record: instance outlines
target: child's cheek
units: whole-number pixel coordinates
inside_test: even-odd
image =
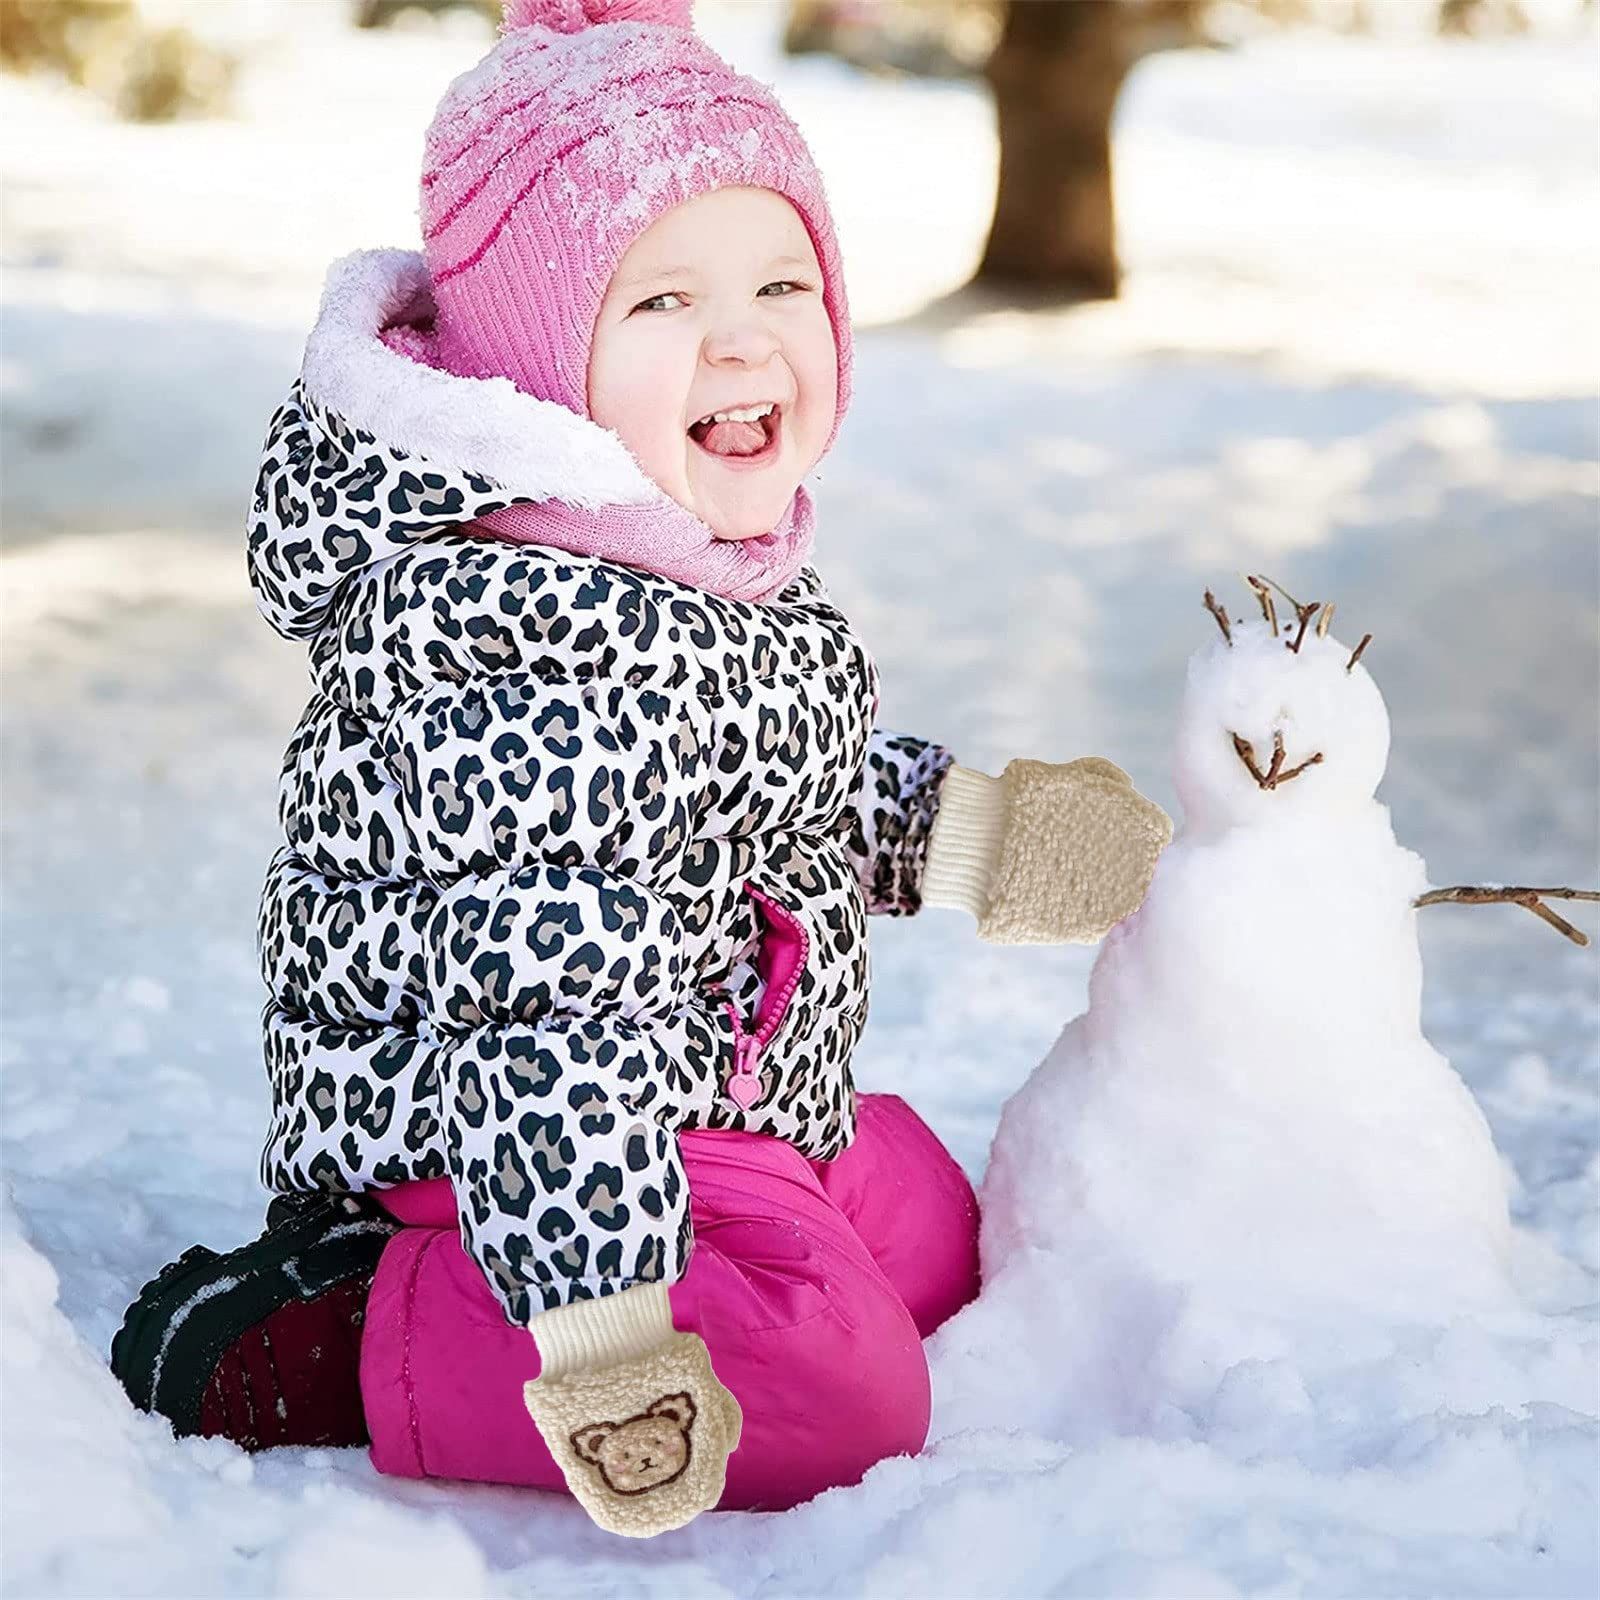
[[[662,473],[681,469],[682,445],[680,439],[679,408],[665,390],[664,380],[651,383],[652,373],[641,368],[638,380],[609,396],[604,415],[595,418],[618,435],[649,474],[659,480]]]

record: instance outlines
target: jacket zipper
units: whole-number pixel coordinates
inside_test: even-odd
[[[761,1055],[781,1025],[796,990],[809,953],[809,938],[802,923],[785,907],[747,882],[746,891],[756,902],[765,922],[757,964],[767,982],[754,1022],[754,1031],[748,1030],[734,1000],[726,1002],[732,1022],[735,1048],[734,1068],[722,1084],[725,1096],[742,1111],[751,1109],[764,1092],[758,1067]]]

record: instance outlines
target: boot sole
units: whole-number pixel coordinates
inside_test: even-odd
[[[339,1212],[333,1221],[325,1208],[301,1216],[234,1250],[221,1255],[201,1245],[190,1248],[145,1285],[128,1310],[111,1347],[111,1367],[137,1408],[167,1417],[180,1437],[201,1432],[202,1399],[220,1360],[242,1338],[289,1301],[313,1301],[334,1286],[375,1271],[385,1245],[401,1226],[390,1219]]]
[[[225,1437],[250,1453],[282,1446],[357,1446],[371,1443],[360,1385],[362,1330],[371,1277],[362,1274],[326,1290],[315,1302],[293,1301],[281,1305],[232,1344],[217,1363],[201,1402],[199,1434]]]

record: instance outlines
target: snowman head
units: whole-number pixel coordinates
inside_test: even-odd
[[[1386,767],[1390,727],[1382,695],[1355,650],[1307,622],[1304,614],[1286,626],[1264,605],[1261,620],[1233,620],[1190,659],[1179,723],[1174,776],[1188,832],[1208,833],[1242,825],[1345,816],[1370,804]],[[1221,611],[1207,595],[1208,603],[1221,622]]]

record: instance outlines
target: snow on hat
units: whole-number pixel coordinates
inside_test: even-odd
[[[672,206],[719,187],[764,186],[789,198],[810,231],[838,353],[836,435],[850,394],[851,337],[842,266],[822,181],[803,138],[767,85],[736,73],[691,30],[691,0],[506,0],[501,37],[483,61],[451,84],[426,135],[420,203],[424,253],[433,283],[439,361],[461,377],[507,377],[522,391],[587,416],[587,370],[594,322],[614,270],[634,238]]]

